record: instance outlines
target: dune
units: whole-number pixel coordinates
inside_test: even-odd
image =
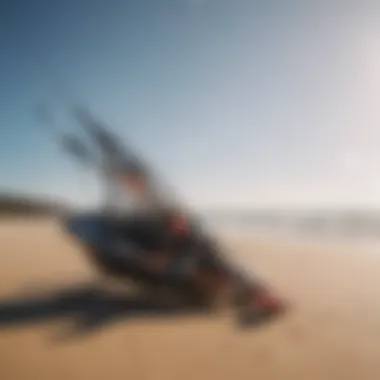
[[[229,315],[177,315],[164,312],[155,313],[127,296],[113,295],[106,296],[94,290],[93,285],[98,278],[77,246],[64,237],[58,225],[51,220],[29,221],[14,221],[0,224],[0,379],[8,380],[35,379],[132,379],[240,379],[309,379],[380,379],[380,280],[380,257],[364,252],[360,248],[316,246],[285,242],[280,239],[251,239],[224,233],[223,240],[238,261],[285,294],[293,302],[293,309],[289,314],[275,321],[247,330],[239,330]]]

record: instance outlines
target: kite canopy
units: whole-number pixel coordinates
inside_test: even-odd
[[[60,143],[67,152],[81,162],[91,166],[96,169],[103,186],[103,207],[105,211],[118,214],[132,212],[153,212],[165,210],[174,210],[183,209],[167,185],[162,181],[141,156],[128,146],[124,145],[120,137],[111,132],[103,123],[92,116],[85,107],[73,106],[71,110],[75,120],[80,124],[95,146],[95,150],[89,149],[89,145],[76,136],[70,135],[59,136]],[[53,122],[45,118],[45,121]],[[56,128],[52,129],[57,132]]]

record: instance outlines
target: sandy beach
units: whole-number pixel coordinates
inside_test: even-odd
[[[294,304],[292,312],[278,320],[247,331],[238,329],[227,315],[154,315],[132,300],[121,300],[120,295],[100,296],[90,291],[96,275],[77,246],[66,240],[58,225],[51,221],[1,221],[0,229],[0,380],[99,379],[173,379],[216,380],[239,379],[346,380],[357,379],[376,380],[380,378],[380,257],[355,249],[316,246],[262,239],[256,240],[234,235],[223,234],[224,241],[236,255],[236,259],[250,269],[259,273],[268,283],[281,290]]]

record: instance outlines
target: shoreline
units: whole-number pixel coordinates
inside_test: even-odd
[[[214,227],[208,229],[217,237],[222,240],[242,240],[248,243],[259,244],[268,244],[275,247],[295,248],[298,250],[304,248],[313,251],[344,251],[369,253],[378,254],[380,259],[380,238],[370,237],[358,237],[334,235],[326,236],[314,235],[266,229],[259,229],[252,227],[241,228],[241,227]],[[224,236],[229,237],[225,239]]]

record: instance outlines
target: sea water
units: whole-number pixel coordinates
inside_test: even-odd
[[[243,212],[232,212],[215,215],[204,214],[201,218],[205,225],[212,230],[220,232],[225,231],[234,235],[255,239],[259,238],[278,239],[286,241],[300,242],[317,245],[335,245],[355,247],[380,255],[380,213],[372,212],[333,211],[317,212],[259,212]]]

